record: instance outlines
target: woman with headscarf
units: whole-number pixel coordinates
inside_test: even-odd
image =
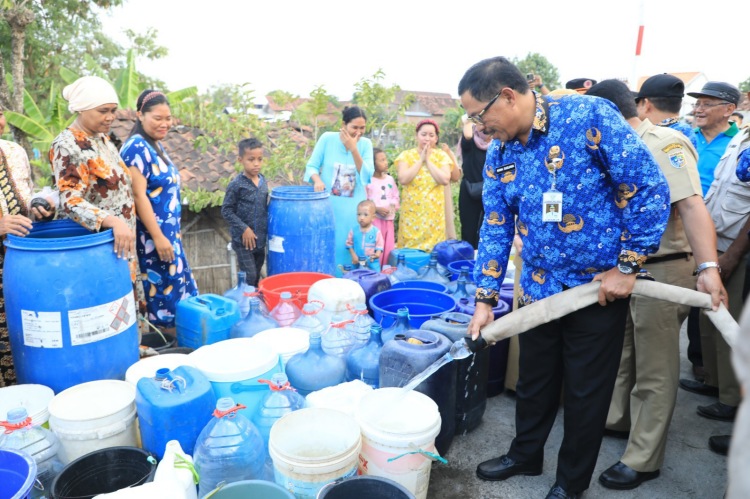
[[[10,346],[4,303],[2,281],[2,271],[5,247],[2,243],[8,233],[24,238],[32,228],[31,216],[40,219],[52,217],[54,210],[54,206],[51,213],[40,207],[30,208],[30,203],[35,190],[31,178],[31,167],[26,153],[23,148],[12,142],[0,140],[0,387],[8,386],[16,383],[16,376]],[[0,109],[0,136],[4,132],[6,123],[3,111]]]
[[[63,89],[63,96],[69,103],[69,110],[77,115],[73,124],[58,135],[53,142],[49,155],[60,196],[59,206],[61,214],[94,232],[112,228],[114,239],[114,251],[118,258],[127,258],[137,303],[139,332],[145,331],[145,300],[135,248],[135,233],[136,219],[131,177],[116,148],[108,136],[119,102],[114,88],[104,79],[94,76],[85,76]]]
[[[459,191],[459,213],[461,224],[461,239],[468,242],[476,249],[478,248],[479,231],[482,221],[482,213],[483,207],[482,202],[483,172],[486,156],[486,152],[491,142],[492,138],[477,130],[475,125],[465,120],[458,151],[462,159],[463,170],[464,174]]]
[[[404,151],[396,158],[399,182],[402,186],[398,238],[398,247],[431,251],[436,244],[446,239],[445,193],[444,186],[449,185],[454,164],[447,154],[436,147],[439,140],[439,126],[432,120],[426,119],[417,124],[416,129],[417,148]]]
[[[172,115],[168,100],[163,93],[145,89],[136,100],[137,118],[129,137],[121,149],[121,155],[131,174],[135,201],[138,215],[136,221],[137,238],[136,243],[140,269],[148,282],[144,282],[147,299],[148,318],[151,323],[170,333],[174,332],[177,303],[185,298],[197,295],[198,291],[181,242],[181,218],[180,177],[177,167],[173,164],[160,142],[165,139],[172,125]]]

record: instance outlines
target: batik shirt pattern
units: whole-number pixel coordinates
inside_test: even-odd
[[[477,301],[496,303],[515,231],[514,222],[523,241],[523,270],[520,280],[519,303],[527,304],[562,291],[563,286],[572,287],[591,281],[593,275],[616,266],[619,259],[642,264],[648,254],[656,251],[668,221],[670,202],[668,185],[659,167],[643,142],[613,104],[602,99],[583,96],[543,96],[536,94],[536,111],[531,133],[525,146],[515,139],[505,142],[493,141],[488,151],[484,172],[483,200],[485,212],[474,275],[477,286]],[[563,194],[562,222],[542,222],[543,193],[551,190],[552,177],[550,167],[556,170],[556,190]]]
[[[682,133],[689,139],[693,146],[697,148],[697,140],[696,135],[693,129],[687,123],[681,122],[678,118],[674,117],[673,118],[669,118],[659,123],[658,126],[668,127],[678,131]]]

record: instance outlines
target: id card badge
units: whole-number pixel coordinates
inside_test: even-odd
[[[543,222],[562,222],[562,211],[563,193],[556,191],[548,191],[543,194]]]

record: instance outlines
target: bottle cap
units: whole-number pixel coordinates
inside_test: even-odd
[[[22,422],[28,418],[28,413],[26,408],[22,407],[18,407],[7,412],[7,421],[10,423],[18,423]]]
[[[216,409],[223,412],[228,410],[232,408],[236,405],[234,401],[231,397],[220,398],[217,402]]]
[[[282,300],[287,300],[291,299],[292,296],[290,292],[284,291],[286,292],[282,292],[280,296]]]

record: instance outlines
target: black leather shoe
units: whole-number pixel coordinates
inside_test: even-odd
[[[621,462],[619,462],[606,470],[600,475],[599,480],[605,487],[618,490],[629,490],[637,487],[646,481],[656,479],[660,474],[660,470],[649,472],[639,472],[629,467]]]
[[[517,463],[506,455],[497,458],[483,462],[477,466],[476,474],[480,479],[488,481],[501,481],[516,475],[538,476],[542,474],[542,464],[534,465],[522,463]]]
[[[709,386],[702,382],[686,379],[679,379],[679,385],[682,389],[698,394],[706,396],[717,397],[719,396],[719,392],[718,387]]]
[[[737,410],[737,407],[726,405],[720,402],[715,403],[707,406],[698,406],[697,410],[698,414],[706,418],[729,422],[733,422],[735,418]]]
[[[731,439],[731,435],[721,435],[719,436],[713,436],[709,438],[709,445],[710,449],[719,454],[725,456],[728,454],[729,444]]]
[[[629,439],[630,432],[628,431],[622,431],[612,430],[605,428],[604,432],[604,436],[620,439],[627,440]]]
[[[550,490],[545,499],[579,499],[581,496],[581,494],[575,493],[569,493],[567,492],[559,486],[555,485]]]

